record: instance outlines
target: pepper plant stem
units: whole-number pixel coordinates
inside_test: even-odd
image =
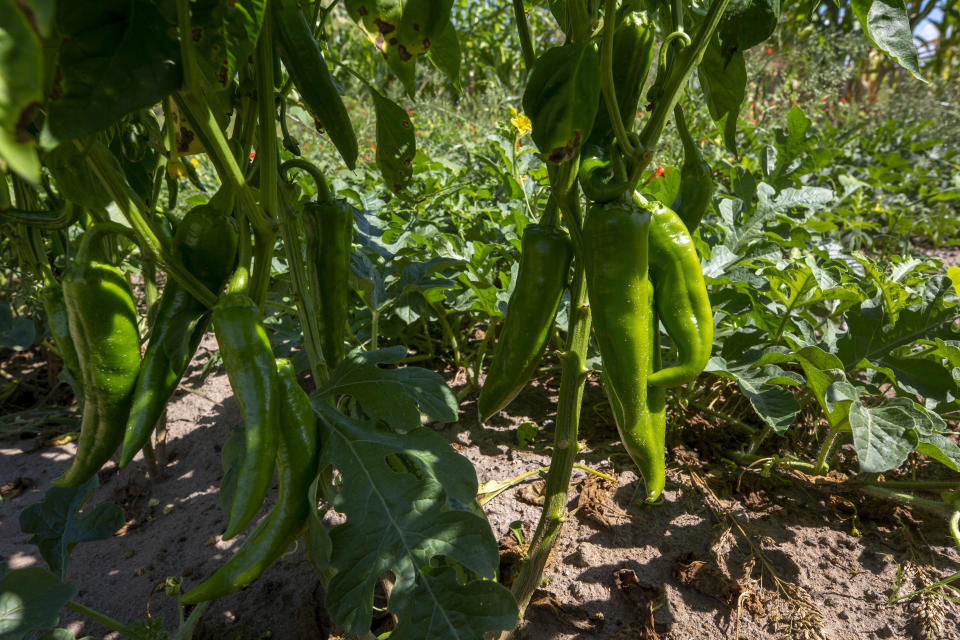
[[[137,640],[143,639],[145,635],[117,620],[78,602],[71,600],[66,603],[65,607],[74,611],[82,615],[99,624],[125,636]]]
[[[673,113],[673,109],[679,100],[688,77],[699,64],[707,47],[715,32],[730,0],[714,0],[694,38],[690,46],[686,47],[676,58],[665,85],[663,95],[646,124],[639,134],[640,147],[637,152],[642,153],[630,177],[634,183],[639,180],[640,174],[652,158],[652,151],[656,146],[664,129],[668,117]],[[635,174],[637,180],[633,180]]]
[[[524,61],[524,66],[528,73],[532,68],[536,60],[535,50],[533,46],[531,34],[527,19],[523,0],[513,0],[513,6],[522,53]]]
[[[830,454],[833,450],[835,445],[842,430],[843,425],[847,423],[845,419],[841,424],[831,428],[820,450],[814,469],[814,475],[824,475],[828,470],[828,462]]]

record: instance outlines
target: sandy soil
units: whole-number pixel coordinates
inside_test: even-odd
[[[960,639],[960,607],[939,597],[886,605],[901,569],[904,592],[960,571],[960,552],[949,544],[943,521],[838,494],[801,476],[764,478],[754,472],[737,473],[706,457],[722,427],[704,424],[683,431],[690,443],[675,442],[679,430],[672,428],[667,490],[661,505],[637,506],[639,482],[619,444],[601,393],[592,381],[584,400],[583,439],[590,443],[579,461],[616,477],[615,485],[575,469],[570,494],[569,517],[519,638],[657,638],[675,640],[806,638],[857,640],[877,638]],[[110,500],[124,507],[128,525],[112,539],[77,546],[67,575],[82,585],[77,600],[121,620],[160,619],[170,628],[177,615],[175,601],[164,595],[160,586],[166,577],[180,575],[188,588],[216,569],[238,543],[219,540],[226,521],[218,503],[219,448],[241,419],[224,373],[215,373],[198,386],[198,372],[216,342],[209,336],[169,409],[169,462],[158,482],[148,478],[142,458],[121,473],[111,464],[100,473],[101,485],[85,508]],[[198,638],[325,638],[330,629],[322,608],[323,592],[300,547],[285,557],[246,590],[215,603],[205,614]],[[463,404],[460,422],[435,428],[475,465],[480,483],[507,479],[548,464],[552,422],[548,418],[535,441],[522,450],[516,443],[515,424],[546,415],[554,390],[552,381],[532,387],[488,427],[477,425],[472,398]],[[0,485],[16,486],[0,504],[0,559],[17,568],[44,564],[17,524],[19,511],[39,500],[68,462],[75,446],[51,446],[46,434],[27,432],[15,441],[0,441]],[[484,506],[495,534],[503,543],[502,575],[509,577],[518,553],[509,525],[519,519],[525,539],[532,534],[539,512],[536,476],[494,497]],[[104,635],[104,628],[64,611],[62,623],[79,635]],[[845,498],[858,504],[858,520],[853,520]]]

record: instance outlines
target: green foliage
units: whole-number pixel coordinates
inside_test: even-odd
[[[75,487],[52,487],[47,491],[43,500],[23,510],[20,515],[20,528],[25,533],[32,534],[30,542],[36,545],[50,568],[61,580],[65,578],[71,552],[77,544],[109,538],[124,525],[124,516],[121,508],[113,503],[101,503],[84,516],[79,516],[79,511],[98,485],[97,477],[93,476],[83,484]]]
[[[59,611],[79,590],[79,583],[62,583],[60,579],[48,570],[39,567],[11,570],[5,562],[0,567],[0,640],[20,640],[32,636],[36,631],[55,626],[59,619]]]

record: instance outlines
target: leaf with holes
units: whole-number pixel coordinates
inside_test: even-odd
[[[341,415],[322,399],[313,401],[326,442],[320,464],[340,471],[340,490],[332,505],[348,519],[331,531],[331,566],[338,571],[329,582],[326,605],[335,623],[351,633],[363,634],[369,630],[375,586],[383,572],[391,571],[396,580],[388,606],[406,631],[397,638],[482,638],[485,631],[513,628],[517,612],[511,592],[492,581],[498,562],[497,544],[486,521],[471,510],[456,508],[449,499],[475,503],[476,478],[470,462],[454,453],[442,437],[422,427],[401,436]],[[457,575],[451,575],[440,567],[458,565]]]

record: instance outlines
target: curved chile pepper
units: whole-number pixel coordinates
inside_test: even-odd
[[[616,166],[617,161],[622,165],[622,159],[612,157],[608,149],[592,143],[587,145],[581,155],[578,175],[578,179],[585,196],[592,202],[602,204],[619,199],[630,187],[630,182],[627,178],[625,168]]]
[[[74,344],[81,373],[84,399],[80,436],[75,457],[70,467],[52,483],[58,486],[75,486],[83,483],[96,473],[115,451],[123,438],[123,431],[130,409],[133,390],[140,364],[140,350],[136,311],[132,292],[121,271],[112,265],[96,260],[84,262],[82,254],[70,265],[63,282],[63,293],[68,316],[70,336]]]
[[[160,299],[157,313],[135,387],[132,409],[126,425],[119,465],[124,468],[145,444],[184,374],[208,326],[209,310],[174,280],[169,278]],[[235,220],[210,205],[201,205],[190,210],[177,227],[174,243],[185,267],[213,292],[219,292],[232,272],[238,244],[238,230]]]
[[[530,225],[525,228],[521,242],[520,265],[514,290],[509,300],[506,315],[489,370],[478,401],[478,411],[482,423],[508,405],[525,386],[535,371],[544,351],[567,282],[569,267],[573,253],[570,239],[564,231],[556,227]]]
[[[272,0],[272,16],[282,59],[302,98],[310,111],[329,136],[344,160],[351,169],[355,167],[358,150],[356,135],[345,107],[309,25],[300,8],[298,0]]]
[[[82,398],[83,391],[82,380],[82,371],[74,343],[70,335],[68,316],[62,286],[55,282],[48,282],[41,293],[41,299],[50,332],[64,365],[74,379],[74,393],[77,398]]]
[[[652,216],[649,239],[650,272],[654,287],[655,304],[660,320],[677,347],[678,356],[676,364],[653,372],[648,379],[648,384],[660,387],[676,386],[693,380],[701,373],[710,357],[713,344],[713,315],[699,259],[691,237],[682,221],[673,211],[658,202],[648,206]]]
[[[237,553],[204,582],[187,592],[180,600],[181,604],[192,604],[221,597],[237,591],[251,582],[283,554],[304,529],[311,507],[308,490],[315,477],[318,458],[318,434],[316,419],[307,396],[296,380],[293,367],[289,360],[277,359],[277,366],[282,399],[281,403],[280,438],[277,456],[278,494],[276,504],[240,547]]]
[[[684,157],[681,169],[681,179],[679,191],[671,207],[681,219],[690,233],[694,232],[710,205],[715,186],[711,169],[704,159],[688,129],[681,109],[678,104],[674,109],[675,121],[684,152]]]
[[[332,199],[326,202],[309,203],[303,207],[303,222],[307,240],[308,271],[316,293],[317,305],[316,316],[319,321],[322,354],[329,368],[335,367],[345,356],[344,342],[348,318],[349,286],[349,268],[352,245],[354,218],[354,208],[343,199]]]
[[[621,438],[627,452],[640,470],[646,485],[647,501],[656,499],[662,492],[665,482],[665,391],[648,385],[647,381],[656,364],[656,322],[653,307],[653,288],[648,277],[648,258],[646,250],[651,223],[651,214],[648,209],[623,202],[591,206],[583,224],[583,251],[585,274],[595,334],[602,358],[606,390]]]
[[[261,313],[255,303],[243,293],[227,293],[222,296],[211,316],[223,362],[233,391],[244,419],[246,449],[240,469],[239,480],[230,509],[228,526],[222,539],[230,539],[242,530],[257,513],[271,484],[278,441],[280,403],[276,367],[268,336],[260,321]]]
[[[44,211],[24,210],[13,207],[0,207],[0,222],[5,222],[13,224],[24,224],[42,230],[58,230],[69,226],[75,220],[76,206],[61,204],[60,208]]]

